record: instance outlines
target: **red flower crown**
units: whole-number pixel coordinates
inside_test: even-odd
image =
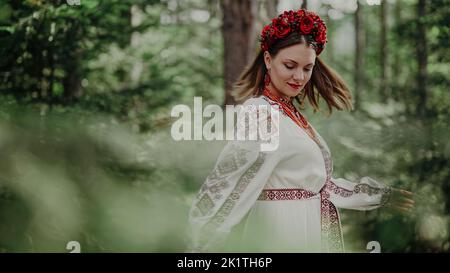
[[[326,34],[327,29],[325,24],[316,13],[304,9],[300,9],[297,11],[286,11],[272,20],[272,22],[264,27],[261,33],[260,42],[262,51],[266,51],[276,42],[286,37],[293,32],[296,31],[301,34],[306,36],[308,44],[312,44],[315,48],[317,56],[323,51],[323,50],[327,41]]]

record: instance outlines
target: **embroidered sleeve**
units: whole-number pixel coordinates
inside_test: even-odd
[[[214,168],[206,179],[192,205],[189,215],[190,228],[191,234],[189,252],[200,252],[219,251],[232,228],[241,221],[254,204],[275,167],[279,163],[280,153],[278,149],[273,151],[261,151],[261,141],[245,140],[235,140],[227,143],[218,158]]]
[[[389,201],[392,192],[391,188],[367,176],[360,179],[359,183],[355,183],[342,178],[332,178],[326,185],[326,190],[330,196],[330,201],[334,203],[337,207],[349,209],[362,210],[371,210],[386,205]]]

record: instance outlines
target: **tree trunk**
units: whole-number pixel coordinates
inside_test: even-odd
[[[355,15],[355,26],[356,42],[355,65],[355,77],[354,79],[355,85],[354,95],[355,99],[354,104],[354,109],[357,110],[360,106],[360,98],[364,88],[363,84],[365,75],[364,74],[364,54],[365,42],[364,40],[365,36],[363,22],[363,7],[361,3],[357,0],[357,7]]]
[[[135,86],[139,81],[144,68],[144,64],[140,58],[136,58],[134,62],[133,66],[130,72],[131,84],[133,86]],[[132,27],[136,27],[140,25],[141,24],[143,19],[142,16],[140,9],[138,5],[131,5],[130,12],[130,24]],[[133,32],[131,35],[130,42],[130,46],[137,49],[141,41],[141,34],[138,32]]]
[[[277,16],[278,14],[277,8],[278,4],[278,0],[267,0],[266,2],[266,6],[267,14],[269,18],[273,18]]]
[[[73,99],[82,95],[82,91],[81,80],[82,80],[80,70],[79,72],[79,68],[81,65],[81,58],[77,58],[75,61],[71,62],[70,66],[67,70],[67,74],[65,78],[63,79],[64,93],[64,101],[69,102]]]
[[[388,33],[388,2],[385,0],[381,0],[381,11],[380,15],[381,29],[381,37],[380,41],[381,47],[380,55],[381,64],[380,62],[381,68],[381,81],[380,88],[381,102],[386,103],[391,93],[389,89],[389,62],[388,64],[389,56],[389,48],[387,35]]]
[[[395,101],[400,101],[401,97],[402,91],[399,79],[400,78],[399,76],[401,72],[400,57],[400,53],[399,55],[398,51],[394,51],[392,55],[393,55],[392,73],[393,77],[392,78],[394,89],[391,90],[392,92],[393,97]],[[402,20],[402,16],[401,12],[402,4],[398,1],[395,2],[394,11],[394,22],[395,26],[399,26]],[[400,46],[400,38],[398,34],[396,33],[395,41],[396,47]]]
[[[427,47],[425,19],[426,13],[426,0],[419,0],[417,7],[418,17],[417,24],[418,22],[417,35],[417,51],[418,73],[417,78],[418,82],[417,85],[419,97],[417,112],[419,116],[425,117],[426,112],[427,94]]]
[[[308,4],[307,0],[303,0],[301,7],[301,8],[306,9],[307,9]]]
[[[253,19],[251,23],[251,28],[249,32],[250,38],[249,36],[249,41],[247,51],[248,52],[247,57],[246,63],[247,63],[251,62],[252,58],[254,58],[259,42],[260,31],[262,27],[258,19],[257,19],[259,15],[260,11],[260,5],[259,1],[253,1],[255,0],[251,1],[251,14]]]
[[[245,67],[247,63],[249,52],[248,52],[253,22],[253,16],[251,10],[251,0],[221,0],[221,6],[223,14],[223,20],[222,33],[224,41],[224,73],[225,95],[225,105],[232,104],[236,104],[235,100],[231,96],[232,86],[242,71]]]
[[[83,91],[81,83],[82,79],[82,74],[81,70],[83,57],[83,49],[78,49],[74,52],[75,54],[69,59],[65,65],[66,74],[63,80],[63,85],[64,89],[63,96],[64,101],[67,103],[71,102],[75,98],[83,96]],[[74,31],[79,31],[75,29]]]
[[[325,6],[326,10],[326,14],[324,20],[327,27],[327,37],[328,41],[326,45],[325,55],[327,58],[329,63],[333,68],[335,60],[334,55],[334,48],[333,50],[334,43],[331,39],[333,36],[334,27],[333,26],[333,22],[330,17],[328,13],[329,9],[330,11],[330,7],[331,6],[327,5]]]

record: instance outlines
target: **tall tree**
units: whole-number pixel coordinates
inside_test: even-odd
[[[82,80],[89,69],[86,61],[106,50],[109,44],[114,43],[121,45],[128,45],[132,31],[129,19],[130,0],[118,2],[113,4],[105,4],[101,1],[90,1],[78,6],[67,5],[66,1],[10,1],[1,4],[12,11],[6,20],[1,22],[8,31],[0,30],[0,39],[3,48],[0,52],[0,70],[8,71],[0,82],[0,91],[14,95],[17,100],[42,102],[51,104],[56,103],[67,103],[73,101],[72,99],[83,95]]]
[[[255,49],[256,49],[258,44],[260,32],[260,30],[262,27],[263,22],[261,22],[259,14],[260,14],[261,7],[261,3],[258,1],[251,1],[251,13],[253,18],[251,26],[250,33],[249,41],[247,51],[248,52],[247,57],[247,63],[251,61],[251,60],[254,56]]]
[[[139,6],[135,4],[132,4],[130,10],[130,24],[133,28],[137,28],[142,22],[142,18],[141,11]],[[132,70],[130,71],[130,75],[131,83],[134,84],[138,82],[141,76],[144,66],[144,65],[141,59],[137,59],[139,60],[135,60]],[[137,48],[141,42],[142,38],[140,33],[138,31],[134,31],[131,35],[130,40],[130,45],[133,47]]]
[[[380,44],[381,48],[380,52],[381,56],[380,60],[381,70],[381,78],[380,93],[382,102],[387,102],[388,97],[392,95],[389,89],[390,86],[389,81],[389,67],[390,69],[389,62],[389,51],[388,36],[387,38],[388,32],[388,7],[389,3],[385,0],[381,0],[381,5],[380,19],[381,27],[381,31]]]
[[[356,111],[359,107],[361,94],[364,87],[363,85],[365,76],[363,66],[364,68],[364,63],[365,35],[363,21],[363,6],[359,0],[357,2],[357,8],[355,14],[355,31],[356,37],[355,67],[354,79],[355,85],[354,95],[355,99],[354,104],[354,108]]]
[[[254,19],[251,10],[251,0],[221,0],[221,6],[223,13],[223,19],[222,32],[224,43],[224,73],[225,95],[225,105],[230,104],[235,104],[236,102],[231,94],[233,84],[237,79],[240,74],[245,67],[247,63],[249,52],[248,52],[253,22]]]
[[[394,100],[399,101],[400,99],[400,95],[401,91],[399,89],[400,84],[399,81],[399,75],[401,72],[400,53],[396,50],[391,53],[392,56],[393,54],[392,73],[393,77],[392,78],[394,88],[391,88],[392,95],[394,99]],[[396,1],[394,5],[394,24],[396,27],[400,25],[402,21],[402,5],[400,1]],[[401,39],[397,32],[395,32],[395,37],[394,42],[397,47]]]
[[[334,55],[334,51],[333,47],[335,43],[331,41],[331,37],[333,36],[334,27],[333,22],[334,21],[330,18],[328,10],[329,11],[331,7],[328,3],[327,5],[323,5],[326,11],[326,15],[324,16],[324,20],[326,24],[327,28],[327,36],[328,42],[326,46],[327,49],[326,49],[325,53],[327,57],[329,63],[333,66],[335,61]]]
[[[426,28],[425,24],[426,8],[426,0],[419,0],[417,7],[417,45],[416,50],[418,67],[417,82],[417,86],[419,97],[417,112],[418,116],[425,116],[427,97],[427,56],[428,54],[427,49]]]
[[[278,13],[277,8],[278,4],[278,0],[267,0],[266,2],[266,6],[267,14],[269,18],[274,18]]]
[[[301,7],[301,8],[306,9],[307,9],[308,4],[307,0],[303,0]]]

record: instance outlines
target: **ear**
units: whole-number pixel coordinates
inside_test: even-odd
[[[264,62],[267,70],[270,70],[272,59],[272,58],[269,52],[267,51],[265,51],[264,54]]]

